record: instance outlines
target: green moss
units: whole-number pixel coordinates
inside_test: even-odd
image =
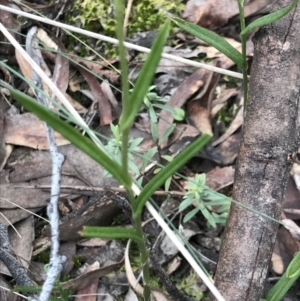
[[[163,13],[157,10],[156,6],[160,7],[167,11],[178,15],[184,8],[183,0],[140,0],[138,1],[133,1],[133,5],[131,9],[129,21],[127,29],[129,37],[130,36],[138,32],[153,30],[157,29],[159,25],[163,24],[166,17]],[[83,28],[97,32],[101,32],[110,36],[115,36],[116,23],[113,14],[113,8],[110,3],[110,0],[75,0],[72,12],[72,16],[69,16],[70,21],[74,23],[80,19]]]
[[[38,256],[38,261],[46,264],[49,263],[50,257],[50,251],[45,251],[41,252]]]
[[[81,267],[83,263],[83,261],[81,257],[76,255],[75,257],[74,255],[74,266],[77,268]]]
[[[185,292],[185,293],[193,298],[195,298],[195,300],[202,300],[202,299],[204,296],[203,292],[199,290],[199,288],[197,284],[197,281],[198,277],[196,273],[193,269],[190,269],[190,270],[186,276],[179,280],[180,279],[173,279],[177,284],[177,288]]]

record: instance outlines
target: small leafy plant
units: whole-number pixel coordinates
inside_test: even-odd
[[[183,165],[208,143],[210,136],[203,135],[195,141],[157,173],[150,182],[141,188],[136,185],[130,172],[134,168],[130,167],[130,148],[137,150],[140,140],[134,142],[129,140],[129,132],[135,118],[143,105],[147,107],[152,118],[157,121],[153,103],[145,98],[147,94],[151,96],[151,83],[170,29],[170,22],[168,21],[163,25],[154,43],[150,54],[144,64],[134,88],[130,94],[128,80],[128,68],[126,60],[122,22],[123,18],[124,6],[122,1],[115,0],[114,5],[116,20],[116,29],[119,42],[119,50],[122,78],[123,108],[118,126],[111,126],[115,139],[109,147],[117,152],[113,155],[103,149],[69,125],[56,114],[26,95],[8,86],[12,94],[24,107],[33,112],[41,119],[48,123],[53,129],[59,132],[76,146],[100,164],[126,189],[128,198],[132,207],[132,218],[134,225],[134,229],[128,229],[116,227],[84,227],[81,232],[84,237],[127,238],[135,240],[138,246],[143,270],[144,299],[148,301],[150,297],[148,251],[146,247],[142,227],[141,215],[143,208],[155,191],[159,188]],[[242,46],[242,53],[239,52],[218,35],[205,29],[175,17],[170,18],[176,25],[213,46],[233,60],[243,70],[244,80],[244,99],[247,100],[247,73],[246,48],[246,35],[250,30],[275,21],[281,18],[293,9],[297,4],[299,0],[295,0],[292,4],[285,8],[257,20],[246,27],[244,17],[243,7],[244,1],[238,0],[240,11]],[[213,226],[219,222],[223,222],[229,203],[229,198],[212,191],[205,186],[205,175],[196,175],[195,180],[188,179],[187,192],[180,206],[181,211],[187,208],[195,202],[196,208],[186,215],[185,222],[191,218],[200,211],[207,219],[209,224]],[[299,276],[299,253],[295,258],[276,288],[267,294],[266,300],[273,301],[278,300]],[[156,150],[154,149],[146,153],[146,157],[151,158]],[[87,6],[87,0],[82,3]]]
[[[185,188],[187,191],[179,207],[180,211],[186,210],[185,209],[193,204],[196,208],[186,214],[183,221],[186,222],[193,218],[200,210],[204,216],[207,220],[208,224],[215,227],[217,223],[225,224],[227,217],[227,213],[229,209],[230,203],[229,199],[223,195],[214,191],[205,185],[206,175],[204,174],[196,174],[194,178],[188,178],[188,184]],[[215,209],[213,212],[213,207]]]
[[[130,129],[143,103],[145,97],[148,92],[170,30],[170,22],[168,21],[163,25],[156,39],[153,44],[152,49],[141,71],[132,93],[129,92],[128,75],[128,68],[126,58],[126,54],[123,43],[124,39],[122,26],[123,14],[123,8],[122,1],[115,0],[115,4],[117,24],[117,35],[120,42],[119,47],[122,79],[123,107],[118,126],[112,126],[115,138],[113,144],[113,148],[118,150],[118,160],[104,149],[87,138],[60,118],[57,114],[51,111],[46,107],[37,103],[35,100],[20,92],[10,88],[12,95],[25,107],[36,114],[39,118],[43,120],[55,130],[59,132],[76,146],[100,164],[126,189],[128,198],[132,207],[132,218],[134,225],[134,229],[129,229],[117,227],[84,227],[80,233],[85,237],[120,238],[132,239],[137,242],[139,249],[143,272],[144,298],[146,301],[150,300],[149,271],[148,252],[143,234],[141,214],[146,203],[156,190],[182,166],[209,142],[211,136],[203,135],[195,141],[176,157],[147,184],[141,189],[135,184],[130,173],[129,162],[129,145],[130,147],[129,135]],[[136,148],[139,144],[135,143],[132,147]]]
[[[179,121],[184,119],[185,113],[181,108],[176,108],[174,109],[166,104],[169,100],[165,98],[160,97],[154,92],[155,86],[150,86],[146,95],[143,101],[150,119],[152,137],[154,141],[158,141],[158,120],[159,118],[156,109],[164,110],[169,112],[173,115],[174,119]],[[160,139],[159,138],[158,144],[160,144],[168,138],[175,128],[175,124],[171,124],[167,129]]]

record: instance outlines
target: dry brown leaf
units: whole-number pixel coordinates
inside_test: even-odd
[[[0,277],[0,287],[1,285],[0,293],[0,300],[7,301],[20,301],[19,297],[14,293],[10,291],[13,289],[13,288],[9,282],[7,281],[2,277]],[[0,0],[0,4],[1,4],[1,0]]]
[[[199,25],[212,30],[218,28],[227,23],[230,18],[238,14],[239,10],[238,9],[238,4],[236,0],[225,0],[221,1],[217,0],[209,0],[205,1],[199,0],[190,0],[186,5],[185,11],[182,16],[188,21]]]
[[[51,48],[56,51],[58,51],[58,45],[54,42],[52,38],[50,38],[48,34],[44,29],[40,28],[37,31],[36,36],[43,44],[49,48]]]
[[[233,164],[238,154],[239,146],[241,137],[241,133],[237,133],[232,135],[224,141],[216,148],[215,148],[217,152],[219,155],[219,160],[214,161],[222,165],[228,165]]]
[[[76,111],[85,112],[88,110],[77,101],[73,98],[67,93],[64,94],[64,95],[70,103],[74,108]]]
[[[217,0],[189,0],[186,5],[185,12],[184,10],[183,16],[187,21],[191,22],[212,30],[219,28],[226,24],[228,20],[238,15],[239,13],[238,5],[236,0],[225,0],[221,1]],[[244,12],[246,17],[260,13],[264,12],[265,13],[270,11],[270,7],[266,7],[274,1],[270,0],[246,0],[244,6]]]
[[[65,289],[71,288],[73,292],[77,290],[79,290],[87,286],[92,280],[96,278],[97,279],[102,277],[114,271],[115,271],[121,267],[123,263],[123,259],[122,261],[115,264],[112,264],[96,270],[89,272],[69,281],[65,282],[62,283],[62,288]]]
[[[299,251],[300,247],[300,245],[299,241],[298,241],[292,237],[291,233],[286,228],[282,227],[281,227],[278,232],[272,257],[272,268],[276,273],[281,274],[285,271],[293,257],[295,253]]]
[[[116,203],[112,201],[102,200],[93,206],[90,211],[86,212],[82,215],[76,217],[59,225],[60,236],[60,240],[63,241],[78,240],[83,238],[79,232],[82,231],[84,226],[106,226],[110,225],[117,214],[119,214],[120,210]],[[51,235],[51,231],[49,226],[45,226],[47,227],[43,231],[43,235],[50,237]]]
[[[11,245],[22,266],[27,269],[31,260],[32,252],[32,243],[34,239],[34,220],[33,216],[31,216],[15,224],[14,226],[18,232],[21,236],[21,237],[17,234],[15,230],[10,227],[8,231]],[[0,273],[10,275],[8,270],[4,264],[0,261]]]
[[[201,93],[206,91],[206,88],[208,85],[212,76],[212,72],[203,69],[199,69],[193,74],[189,77],[180,85],[172,96],[169,102],[168,101],[168,106],[173,108],[178,107],[182,107],[189,98],[194,94],[202,87],[204,87]],[[164,110],[160,113],[160,117],[158,125],[158,134],[160,138],[167,129],[174,119],[171,113]],[[166,141],[160,146],[165,147],[168,145],[168,141]]]
[[[211,106],[214,95],[215,89],[219,81],[220,75],[216,73],[214,73],[210,80],[206,90],[200,97],[189,102],[188,107],[189,118],[191,121],[199,131],[201,133],[206,134],[213,135],[211,121],[210,117],[211,113]]]
[[[63,242],[60,246],[60,254],[66,256],[67,260],[61,273],[62,275],[62,277],[68,276],[73,268],[75,264],[74,265],[74,260],[76,253],[76,245],[75,241],[69,241],[67,242]]]
[[[100,118],[100,124],[103,125],[110,124],[112,121],[112,110],[111,105],[108,99],[104,93],[99,83],[97,78],[92,74],[81,67],[77,66],[77,68],[83,76],[87,82],[90,88],[93,95],[95,101],[97,101],[98,105],[99,112]]]
[[[113,107],[117,107],[119,104],[114,95],[111,88],[111,84],[110,86],[107,81],[103,81],[101,85],[101,87],[103,91],[103,92],[106,96],[107,98],[110,102]]]
[[[53,82],[58,88],[62,93],[65,93],[68,87],[69,77],[69,68],[70,68],[69,64],[69,60],[64,56],[57,53],[55,60],[55,64],[53,72],[53,76],[52,78]],[[63,44],[59,41],[58,40],[59,51],[63,52],[67,52]]]
[[[1,223],[8,226],[12,224],[14,224],[30,216],[32,216],[32,213],[31,212],[35,213],[40,210],[42,209],[42,207],[40,208],[33,208],[29,210],[27,208],[26,211],[22,209],[15,208],[11,209],[1,209],[0,220]]]
[[[173,132],[169,142],[170,142],[171,146],[172,147],[174,143],[180,143],[181,140],[182,142],[183,143],[184,143],[183,140],[186,140],[183,138],[192,138],[196,137],[200,134],[198,129],[195,127],[191,125],[187,124],[182,124],[180,123],[176,125],[176,127]],[[175,152],[170,150],[172,154],[173,153]]]
[[[243,113],[244,115],[243,107],[241,107],[238,111],[234,119],[225,133],[220,137],[212,143],[212,146],[216,146],[221,143],[223,142],[231,136],[236,130],[240,128],[243,123]]]
[[[230,98],[237,95],[239,92],[240,91],[236,88],[231,88],[233,89],[226,89],[222,90],[221,94],[219,95],[217,99],[213,100],[212,105],[211,113],[211,117],[215,117],[216,115],[222,108],[225,104],[226,101]]]
[[[248,17],[252,15],[269,13],[271,10],[271,5],[272,5],[274,1],[272,0],[251,0],[244,8],[244,13],[245,17]]]
[[[283,204],[283,208],[286,218],[295,220],[296,219],[300,219],[300,193],[296,186],[294,179],[290,176],[287,185],[285,197]]]
[[[298,244],[300,241],[300,229],[298,225],[296,223],[289,219],[283,219],[282,222],[287,230],[289,231],[294,239],[298,241]]]
[[[98,285],[98,278],[93,278],[95,279],[91,279],[91,280],[87,286],[80,289],[76,292],[76,294],[75,301],[96,301],[97,297]],[[88,266],[86,270],[83,274],[83,275],[96,270],[99,269],[99,262],[97,261],[92,264],[93,265]]]
[[[9,201],[13,202],[19,206],[27,209],[32,208],[43,207],[47,206],[49,197],[49,192],[44,192],[40,190],[30,189],[26,188],[29,183],[18,183],[18,189],[15,183],[9,184],[0,184],[1,197],[0,200],[0,209],[10,209],[18,207],[8,202]]]
[[[231,166],[220,168],[222,167],[216,167],[212,170],[207,173],[206,176],[206,185],[212,189],[216,191],[217,191],[230,185],[233,184],[234,180],[234,168]]]
[[[5,126],[6,124],[5,133],[5,142],[8,144],[19,145],[44,150],[49,149],[49,146],[44,123],[39,120],[36,116],[31,113],[26,113],[21,115],[7,116],[5,118]],[[58,133],[55,131],[55,136],[57,145],[64,145],[71,143]]]

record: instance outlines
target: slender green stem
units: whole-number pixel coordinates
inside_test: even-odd
[[[120,0],[114,0],[115,9],[117,22],[116,31],[119,42],[118,46],[119,50],[119,56],[121,68],[121,79],[122,83],[123,101],[123,109],[125,108],[124,107],[129,105],[129,92],[128,71],[128,66],[126,58],[126,50],[123,42],[124,42],[123,22],[122,23],[124,11],[123,6],[124,8],[124,1]]]
[[[122,135],[121,138],[122,144],[121,148],[122,154],[122,166],[123,172],[129,176],[130,176],[128,173],[128,150],[129,136],[129,132],[130,128],[123,130],[121,134]]]
[[[143,274],[144,294],[144,300],[146,301],[150,301],[151,297],[151,292],[149,284],[150,277],[149,270],[149,260],[148,262],[149,253],[146,247],[145,241],[143,238],[143,233],[141,215],[140,215],[134,218],[134,224],[136,232],[142,239],[141,241],[137,242],[139,247],[141,263],[143,267]]]
[[[246,45],[247,35],[242,35],[244,36],[241,36],[242,49],[243,65],[242,74],[243,72],[243,76],[244,96],[244,113],[246,107],[248,92],[248,79],[247,70],[248,68],[246,54]],[[244,1],[242,0],[237,0],[238,3],[240,20],[241,30],[242,31],[244,30],[246,26],[245,25],[244,6]]]

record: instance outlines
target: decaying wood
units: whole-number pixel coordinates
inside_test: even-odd
[[[282,204],[291,164],[288,157],[297,150],[299,139],[299,115],[300,59],[300,6],[296,10],[280,20],[259,30],[254,39],[255,48],[249,90],[249,98],[246,108],[246,114],[235,177],[234,190],[234,199],[274,218],[279,219],[281,214]],[[278,224],[235,205],[232,205],[229,218],[224,237],[215,279],[215,283],[226,300],[247,300],[252,301],[259,300],[262,296],[271,256],[278,228]],[[274,6],[274,11],[291,4],[290,0],[278,0]]]

